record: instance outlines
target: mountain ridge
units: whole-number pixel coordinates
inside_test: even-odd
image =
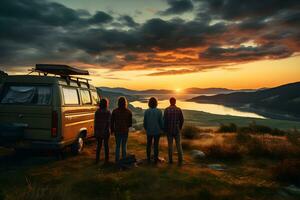
[[[104,91],[121,93],[131,95],[153,94],[170,94],[175,92],[174,90],[160,89],[153,89],[141,90],[137,90],[129,89],[121,87],[97,87]],[[225,94],[234,92],[239,91],[258,91],[255,89],[247,89],[235,90],[231,89],[214,87],[210,88],[202,88],[193,87],[189,88],[183,89],[181,93],[186,94]]]
[[[291,83],[282,85],[272,88],[257,91],[253,92],[236,92],[228,94],[219,94],[211,96],[201,95],[188,100],[200,103],[210,103],[223,104],[228,106],[237,107],[242,107],[252,109],[262,109],[269,112],[275,111],[281,113],[285,115],[290,115],[294,116],[298,118],[300,117],[300,82]]]

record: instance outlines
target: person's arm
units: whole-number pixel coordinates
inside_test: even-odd
[[[164,112],[163,120],[164,124],[164,131],[167,132],[167,130],[166,130],[168,126],[167,127],[168,118],[167,109],[165,109]]]
[[[110,122],[111,128],[111,133],[113,134],[115,131],[114,124],[115,126],[115,112],[112,112],[111,119],[111,124]]]
[[[108,113],[107,125],[109,133],[111,132],[111,113],[109,110]]]
[[[133,112],[129,111],[129,116],[128,127],[132,127],[132,113]]]
[[[163,130],[164,130],[164,122],[162,112],[160,109],[159,114],[159,121],[160,129]]]
[[[184,120],[183,114],[181,109],[180,108],[179,120],[180,130],[181,130],[183,126]]]
[[[147,129],[147,111],[144,112],[143,126],[146,131]]]

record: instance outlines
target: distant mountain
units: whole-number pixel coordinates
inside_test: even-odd
[[[109,106],[111,110],[112,110],[117,107],[117,102],[119,97],[122,96],[126,97],[129,103],[130,102],[139,100],[139,98],[132,95],[130,95],[118,92],[106,91],[99,88],[97,88],[97,92],[100,97],[109,99]],[[135,112],[141,112],[141,110],[132,106],[133,105],[129,104],[129,109]]]
[[[297,82],[283,85],[273,88],[268,89],[264,89],[253,92],[236,92],[228,94],[220,94],[212,96],[200,96],[190,99],[190,101],[205,103],[211,103],[222,104],[232,106],[238,106],[246,108],[246,107],[254,109],[261,109],[262,111],[273,112],[275,111],[279,113],[285,114],[292,115],[299,118],[300,116],[300,82]]]
[[[171,94],[175,92],[172,90],[168,90],[162,89],[158,90],[156,89],[140,90],[133,90],[125,88],[117,87],[118,88],[102,87],[98,87],[102,90],[105,91],[121,93],[131,95],[138,95],[157,94]],[[189,94],[225,94],[232,93],[238,91],[258,91],[256,90],[251,89],[235,90],[224,88],[187,88],[182,91],[182,93]]]
[[[114,88],[106,87],[98,87],[102,90],[105,91],[121,93],[131,95],[149,94],[169,94],[173,92],[174,91],[168,90],[157,90],[153,89],[145,90],[133,90],[125,88],[118,87]]]

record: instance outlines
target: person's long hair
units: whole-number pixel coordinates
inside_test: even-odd
[[[126,97],[122,97],[124,96],[120,97],[119,96],[118,103],[118,108],[124,109],[127,108],[127,104],[128,105]]]
[[[156,108],[158,104],[157,99],[155,97],[151,97],[148,102],[149,109],[150,108]]]
[[[99,106],[100,110],[106,110],[107,109],[109,104],[109,100],[105,98],[102,98],[99,103]]]

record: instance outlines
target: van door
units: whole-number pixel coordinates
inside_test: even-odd
[[[4,86],[2,93],[0,97],[0,124],[11,125],[18,125],[20,124],[25,125],[23,137],[24,139],[33,140],[45,140],[54,139],[51,137],[52,119],[52,93],[53,93],[51,85],[36,86],[34,85],[18,85],[10,84]]]
[[[62,89],[62,94],[64,105],[62,108],[62,122],[63,136],[65,140],[72,140],[76,139],[81,131],[85,131],[88,137],[93,136],[94,116],[94,112],[95,114],[96,107],[92,105],[92,102],[90,94],[88,90],[79,89],[75,87],[63,86]]]

